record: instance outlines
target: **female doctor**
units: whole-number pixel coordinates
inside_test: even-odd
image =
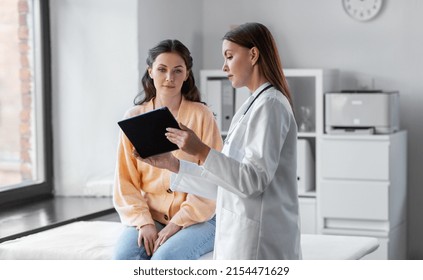
[[[269,30],[261,23],[246,23],[230,31],[223,37],[222,52],[224,59],[223,68],[235,89],[246,86],[253,95],[242,105],[233,118],[222,152],[218,152],[200,141],[193,131],[180,123],[180,129],[168,128],[167,136],[170,141],[178,145],[180,149],[201,159],[199,164],[192,163],[175,158],[169,153],[142,160],[135,152],[137,158],[154,166],[167,169],[173,172],[171,179],[171,188],[175,191],[185,192],[216,199],[216,227],[214,259],[301,259],[298,196],[297,198],[296,157],[297,125],[293,114],[291,97],[283,72],[276,44]]]

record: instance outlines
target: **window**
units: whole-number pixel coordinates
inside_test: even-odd
[[[28,200],[37,197],[44,197],[52,194],[52,152],[51,119],[51,88],[48,0],[0,0],[0,206],[8,203]]]

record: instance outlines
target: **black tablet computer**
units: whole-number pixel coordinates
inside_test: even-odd
[[[166,138],[165,134],[168,127],[179,128],[179,125],[167,107],[162,107],[152,111],[126,119],[118,122],[118,124],[122,130],[131,142],[141,157],[144,158],[178,149],[177,145],[172,143]]]

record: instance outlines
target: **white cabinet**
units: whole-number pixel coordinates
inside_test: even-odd
[[[318,161],[319,153],[316,147],[321,140],[324,131],[323,116],[323,93],[331,91],[335,91],[339,89],[338,82],[338,70],[311,69],[285,69],[284,71],[293,99],[294,107],[294,111],[299,129],[298,137],[300,141],[298,147],[298,171],[300,206],[300,213],[303,233],[317,233],[317,206],[316,195],[318,192],[318,185],[316,181],[317,167],[315,163]],[[223,71],[219,70],[202,70],[200,73],[202,98],[210,106],[211,110],[215,113],[217,122],[223,136],[227,134],[228,122],[236,111],[250,95],[248,88],[232,89],[228,88],[227,77]],[[230,91],[233,95],[231,99],[230,95]],[[229,105],[232,105],[232,112]]]
[[[294,112],[296,117],[298,128],[297,165],[301,226],[302,233],[313,234],[318,232],[318,200],[319,186],[316,177],[318,168],[317,163],[321,154],[316,148],[319,144],[323,135],[324,128],[323,117],[324,113],[323,108],[323,97],[325,92],[335,91],[339,89],[339,73],[337,70],[315,69],[285,69],[284,72],[292,95],[294,106]]]
[[[348,136],[332,135],[325,135],[319,143],[318,149],[322,155],[319,159],[318,191],[318,227],[320,232],[324,234],[359,235],[378,237],[381,245],[377,251],[366,258],[373,259],[404,259],[406,252],[406,152],[407,134],[404,130],[397,133],[385,135]]]

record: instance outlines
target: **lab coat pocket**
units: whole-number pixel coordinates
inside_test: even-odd
[[[218,255],[225,259],[233,259],[237,260],[250,259],[257,259],[258,242],[259,232],[259,223],[244,216],[239,215],[222,207],[221,212],[220,236],[215,245]]]

